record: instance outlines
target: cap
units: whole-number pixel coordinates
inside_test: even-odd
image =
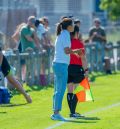
[[[28,16],[28,21],[34,24],[35,24],[36,20],[35,16],[30,16],[29,18]]]
[[[99,18],[95,18],[94,21],[94,22],[98,22],[101,23],[100,19]]]
[[[74,24],[80,23],[82,22],[78,19],[75,19],[74,22]]]

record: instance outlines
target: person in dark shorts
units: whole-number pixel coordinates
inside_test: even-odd
[[[79,27],[76,25],[75,24],[74,30],[75,31],[71,33],[71,48],[72,50],[76,49],[80,49],[81,47],[82,51],[82,54],[83,52],[82,56],[79,56],[74,54],[70,54],[70,63],[68,67],[68,87],[67,100],[70,111],[70,117],[79,118],[84,116],[80,114],[75,112],[76,110],[77,103],[78,101],[76,96],[77,95],[73,93],[73,92],[76,87],[76,85],[78,85],[85,77],[85,73],[87,70],[87,63],[85,59],[85,52],[83,43],[80,39],[79,41]]]
[[[23,87],[19,81],[15,79],[16,78],[12,75],[11,68],[5,56],[3,55],[1,49],[0,52],[0,70],[3,74],[5,78],[6,77],[9,82],[10,83],[21,93],[22,93],[25,98],[27,102],[27,103],[31,103],[32,101],[32,100],[29,94],[27,94],[23,88]]]

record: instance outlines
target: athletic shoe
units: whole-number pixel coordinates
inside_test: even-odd
[[[79,116],[80,117],[85,117],[85,116],[81,114],[76,112],[75,114]]]
[[[64,117],[63,117],[59,114],[53,114],[52,116],[51,114],[51,119],[54,120],[62,121],[66,121]]]
[[[74,113],[76,114],[70,114],[70,118],[71,117],[78,119],[84,117],[84,116],[78,113]]]

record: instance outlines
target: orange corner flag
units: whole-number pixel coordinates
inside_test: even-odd
[[[90,86],[89,83],[88,78],[84,78],[77,88],[75,89],[74,93],[75,93],[77,97],[79,102],[93,101],[94,101],[91,89],[90,90]]]

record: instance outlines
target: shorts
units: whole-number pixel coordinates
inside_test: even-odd
[[[85,78],[84,73],[85,73],[83,67],[79,65],[75,65],[71,64],[68,66],[68,82],[66,83],[76,83],[74,84],[79,83]]]
[[[8,74],[9,74],[11,69],[9,64],[5,56],[3,54],[3,59],[1,67],[2,72],[5,78]]]

